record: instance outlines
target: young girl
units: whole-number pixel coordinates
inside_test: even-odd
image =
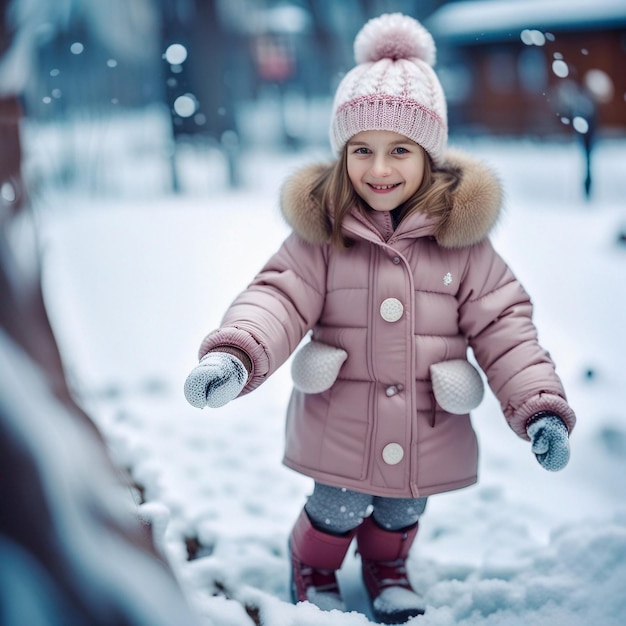
[[[335,97],[330,137],[339,160],[329,166],[314,166],[297,173],[283,186],[282,211],[294,231],[226,313],[220,328],[207,335],[200,348],[201,361],[186,380],[185,393],[191,405],[217,407],[256,388],[287,360],[310,330],[311,338],[293,359],[294,390],[288,408],[284,464],[314,479],[314,490],[295,524],[289,540],[293,601],[310,601],[324,609],[343,608],[336,574],[354,537],[361,557],[363,578],[377,621],[396,624],[424,612],[424,602],[406,577],[405,563],[429,495],[468,486],[477,480],[477,444],[468,413],[482,398],[482,379],[466,358],[470,346],[513,431],[530,442],[539,462],[548,470],[561,470],[569,459],[568,435],[576,422],[550,357],[538,344],[529,297],[489,242],[488,234],[500,211],[501,189],[490,171],[467,156],[446,150],[447,126],[444,94],[433,70],[435,47],[430,34],[414,18],[389,13],[367,23],[355,39],[356,66],[341,80]]]

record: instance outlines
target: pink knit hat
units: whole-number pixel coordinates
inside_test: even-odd
[[[357,66],[347,73],[338,86],[333,105],[330,138],[332,149],[338,154],[350,138],[362,130],[385,130],[397,132],[413,140],[425,149],[437,165],[441,163],[447,140],[447,118],[445,97],[437,76],[432,68],[435,62],[436,48],[432,36],[417,20],[399,13],[382,15],[367,22],[358,34],[354,43],[354,53]]]

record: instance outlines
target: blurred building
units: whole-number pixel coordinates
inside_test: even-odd
[[[456,131],[520,135],[542,135],[570,132],[573,127],[580,132],[591,131],[594,126],[604,134],[625,134],[626,127],[626,0],[515,0],[471,0],[445,4],[426,21],[439,46],[438,70],[448,97],[451,130]]]
[[[253,145],[283,149],[315,145],[327,147],[330,106],[336,85],[353,65],[353,38],[367,20],[384,12],[402,12],[423,21],[432,31],[438,48],[437,69],[447,94],[451,132],[542,136],[578,132],[624,133],[626,129],[626,71],[626,0],[330,0],[58,0],[0,0],[11,5],[11,26],[17,34],[13,55],[22,58],[10,66],[19,70],[10,77],[0,62],[0,93],[9,81],[15,82],[30,127],[41,133],[54,130],[46,149],[28,153],[27,168],[38,180],[67,186],[79,182],[92,190],[131,188],[130,168],[121,166],[120,152],[134,164],[159,159],[164,168],[154,173],[155,187],[184,189],[188,154],[197,164],[210,151],[203,176],[207,180],[217,154],[231,185],[239,184],[239,148]],[[122,142],[107,141],[111,124],[127,123]]]

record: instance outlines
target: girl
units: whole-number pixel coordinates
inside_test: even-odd
[[[282,210],[293,231],[245,291],[230,305],[220,328],[207,335],[200,348],[201,361],[186,379],[185,394],[191,405],[217,407],[258,386],[291,356],[309,330],[312,338],[293,358],[294,390],[288,407],[284,464],[314,479],[314,489],[289,536],[293,601],[311,601],[323,609],[343,608],[336,576],[352,540],[356,538],[365,584],[376,620],[396,624],[424,612],[424,602],[406,577],[405,563],[429,495],[468,486],[477,480],[477,443],[468,412],[482,399],[482,379],[466,358],[470,346],[513,431],[530,442],[539,461],[547,470],[560,470],[569,459],[568,436],[576,421],[549,355],[538,344],[529,297],[491,245],[487,235],[499,214],[501,193],[497,180],[485,167],[466,156],[446,150],[447,132],[445,98],[433,68],[435,48],[431,35],[414,19],[395,13],[369,21],[354,40],[357,65],[339,83],[332,111],[331,143],[339,158],[333,165],[308,167],[288,180],[282,192]]]

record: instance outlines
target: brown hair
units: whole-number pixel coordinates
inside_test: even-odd
[[[313,198],[323,207],[333,207],[333,220],[328,222],[331,243],[341,250],[351,246],[353,242],[342,233],[343,219],[354,209],[366,212],[369,208],[356,192],[348,176],[347,163],[347,147],[344,147],[338,160],[331,166],[322,172],[311,191]],[[434,216],[444,217],[451,205],[451,194],[460,181],[460,172],[456,169],[446,165],[435,167],[426,153],[422,183],[414,195],[399,207],[398,223],[412,213],[422,211]]]

